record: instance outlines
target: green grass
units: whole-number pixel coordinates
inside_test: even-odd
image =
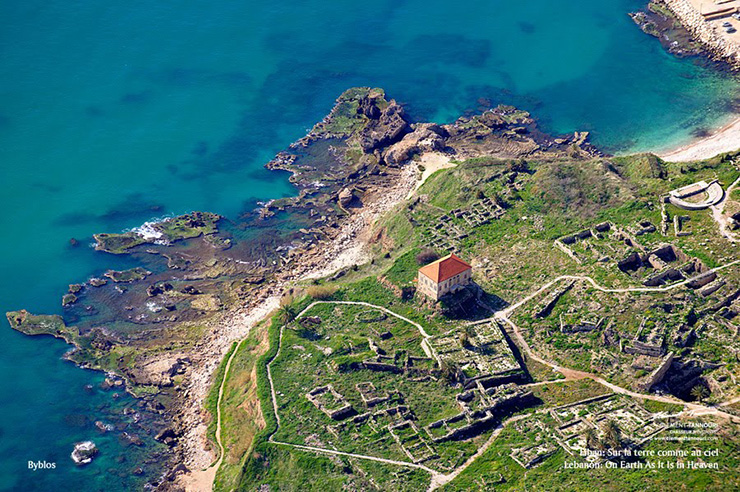
[[[660,219],[659,197],[670,190],[703,179],[719,179],[726,185],[739,175],[728,155],[698,163],[668,164],[650,154],[588,161],[525,162],[485,158],[469,160],[431,176],[419,191],[429,200],[401,205],[378,223],[379,241],[373,245],[375,260],[335,282],[319,281],[337,288],[330,299],[360,301],[380,305],[423,325],[431,335],[447,332],[460,322],[447,319],[421,299],[403,300],[374,277],[379,274],[398,287],[410,286],[418,268],[414,257],[429,241],[424,230],[450,209],[467,207],[480,196],[495,197],[508,205],[503,218],[469,231],[470,235],[458,244],[467,260],[476,262],[475,280],[491,295],[511,303],[553,277],[565,274],[588,275],[606,286],[638,286],[641,280],[594,261],[579,265],[551,245],[554,239],[607,220],[626,228],[646,218],[658,227]],[[390,376],[341,371],[369,354],[365,330],[350,319],[353,309],[343,309],[339,324],[330,328],[336,332],[328,341],[321,330],[316,340],[300,330],[285,331],[285,351],[273,366],[284,424],[276,438],[303,444],[309,436],[346,450],[366,452],[368,442],[376,438],[373,451],[384,457],[406,458],[385,437],[360,428],[352,438],[332,436],[325,428],[336,424],[309,403],[304,394],[321,381],[329,381],[354,405],[359,405],[353,385],[371,380],[380,388],[401,388],[419,412],[420,423],[456,410],[438,399],[445,389],[434,385],[414,392]],[[584,287],[565,296],[547,320],[534,320],[531,311],[538,299],[518,310],[515,319],[537,352],[567,367],[602,372],[611,381],[628,387],[634,376],[622,371],[631,363],[613,348],[604,348],[600,331],[589,334],[567,335],[559,332],[558,315],[577,318],[585,300],[597,304],[586,309],[616,320],[624,337],[637,330],[642,314],[651,312],[667,324],[677,323],[690,304],[698,309],[717,300],[716,296],[704,299],[682,289],[666,294],[606,295]],[[736,430],[723,437],[719,447],[724,451],[720,473],[698,471],[669,474],[622,470],[586,472],[562,469],[568,456],[561,449],[536,468],[526,471],[509,458],[510,448],[528,444],[527,438],[507,428],[482,457],[444,489],[451,490],[505,489],[510,490],[591,490],[595,484],[606,490],[660,490],[683,487],[717,491],[720,484],[738,487],[737,478],[727,474],[737,467],[737,456],[731,452],[738,439]],[[275,426],[265,365],[276,353],[279,324],[274,318],[268,328],[269,350],[256,362],[257,390],[265,421],[243,463],[239,489],[253,490],[264,484],[280,490],[322,489],[337,490],[372,488],[369,481],[383,490],[421,490],[430,480],[426,473],[359,460],[321,456],[266,443]],[[668,240],[712,267],[723,261],[721,248],[701,242],[716,235],[716,226],[706,212],[691,213],[691,236],[680,238],[652,233],[639,238],[648,248]],[[531,388],[546,409],[609,392],[590,379],[549,384]],[[453,467],[455,452],[472,453],[479,441],[435,447]],[[535,382],[560,377],[545,366],[524,360]],[[644,401],[643,406],[651,412],[676,412],[681,406]],[[662,302],[684,307],[664,316],[652,308]],[[416,341],[400,336],[396,349],[414,352]],[[702,342],[695,349],[710,359],[718,347]],[[309,313],[329,317],[335,307],[321,306]],[[307,306],[311,299],[303,298],[294,301],[296,312]],[[330,357],[311,344],[333,349]],[[401,326],[389,320],[391,331]],[[669,214],[688,213],[668,208]],[[506,482],[497,484],[500,473]]]
[[[216,442],[215,436],[217,415],[217,409],[219,390],[222,383],[227,363],[238,343],[234,342],[225,355],[215,372],[213,378],[209,392],[203,405],[210,415],[210,421],[207,430],[207,438],[212,446],[215,446]]]
[[[589,398],[610,393],[608,389],[600,384],[590,379],[580,379],[582,380],[566,381],[538,386],[532,388],[533,393],[541,400],[545,406],[551,407],[569,404]]]
[[[643,400],[642,403],[643,407],[648,411],[654,413],[664,412],[669,413],[676,413],[682,411],[684,407],[681,405],[650,400]]]
[[[696,448],[702,451],[717,448],[721,455],[715,460],[721,465],[719,470],[662,469],[657,470],[643,469],[639,470],[623,469],[564,469],[565,461],[580,461],[560,449],[537,467],[526,471],[509,456],[512,448],[526,446],[529,442],[527,436],[520,434],[512,427],[507,427],[491,447],[477,460],[441,491],[462,491],[487,489],[506,490],[588,491],[596,489],[613,492],[630,491],[703,490],[734,490],[740,487],[740,479],[736,472],[739,462],[737,447],[739,443],[737,434],[724,436],[719,440],[690,443],[678,443],[667,441],[650,441],[644,448],[652,451],[677,449],[690,450]],[[676,463],[676,458],[667,458],[660,461]],[[499,472],[505,481],[497,484]]]

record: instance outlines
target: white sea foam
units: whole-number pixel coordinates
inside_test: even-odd
[[[155,241],[163,237],[163,233],[155,227],[158,222],[146,222],[140,226],[136,228],[131,229],[131,231],[141,236],[148,241]]]
[[[154,313],[160,312],[163,308],[154,302],[147,302],[146,305],[149,310]]]
[[[132,232],[139,235],[147,241],[156,244],[166,245],[169,244],[167,240],[163,239],[164,234],[155,226],[175,216],[170,214],[171,215],[166,215],[144,222],[141,226],[130,229],[123,232]]]

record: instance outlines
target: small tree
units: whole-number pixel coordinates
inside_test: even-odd
[[[447,360],[443,360],[440,365],[440,373],[443,378],[450,384],[456,383],[458,370],[455,364]]]
[[[684,322],[690,326],[694,326],[696,323],[698,319],[696,312],[693,306],[692,306],[684,316]]]
[[[608,420],[605,425],[604,430],[604,444],[609,447],[614,448],[620,448],[622,444],[621,431],[617,424],[612,420]]]
[[[700,402],[702,402],[705,398],[709,396],[709,391],[705,385],[701,384],[697,384],[691,389],[690,393],[693,398]]]
[[[439,259],[439,255],[434,250],[427,248],[418,253],[416,257],[417,264],[424,265],[430,263]]]
[[[585,434],[587,448],[594,450],[602,449],[602,445],[599,440],[598,435],[595,429],[591,428]]]
[[[470,344],[470,337],[467,332],[463,332],[459,334],[459,339],[460,345],[463,349],[464,348],[468,347]]]
[[[416,288],[411,286],[405,286],[401,288],[401,294],[402,292],[401,298],[404,300],[410,300],[414,297],[416,290]]]
[[[278,311],[278,317],[281,323],[285,324],[289,323],[294,320],[297,315],[295,309],[292,305],[293,300],[291,296],[286,296],[281,299],[280,304]]]

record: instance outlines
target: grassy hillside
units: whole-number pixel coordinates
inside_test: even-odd
[[[482,301],[495,309],[517,301],[548,280],[561,275],[587,275],[610,287],[640,286],[640,279],[623,274],[614,265],[594,260],[578,263],[554,246],[553,240],[607,220],[627,230],[646,220],[658,227],[661,221],[661,196],[674,189],[699,180],[717,179],[726,187],[740,175],[732,154],[701,162],[678,164],[664,162],[652,155],[642,155],[586,161],[561,160],[540,162],[518,160],[472,159],[432,175],[413,198],[377,223],[371,246],[374,258],[334,281],[321,281],[297,287],[292,312],[298,312],[313,299],[305,291],[325,299],[367,302],[385,307],[424,326],[433,335],[462,327],[464,321],[488,316],[485,310],[466,313],[467,318],[456,318],[420,296],[407,296],[406,288],[413,290],[419,252],[431,249],[442,255],[447,250],[433,246],[443,231],[457,231],[444,239],[474,267],[474,280],[486,291]],[[227,384],[226,420],[227,464],[218,476],[217,489],[226,490],[238,483],[240,490],[256,490],[266,486],[271,490],[424,490],[430,476],[422,471],[348,457],[319,455],[266,442],[276,428],[264,365],[275,355],[281,319],[276,315],[270,323],[255,331],[237,353]],[[508,490],[590,490],[596,485],[606,490],[737,489],[738,428],[722,428],[719,441],[696,446],[720,448],[719,470],[667,472],[644,470],[564,470],[563,463],[571,458],[560,448],[535,469],[525,470],[509,457],[512,448],[527,445],[527,438],[508,426],[485,453],[443,490],[475,490],[493,487]],[[667,206],[668,217],[691,214],[686,227],[692,234],[678,237],[670,228],[664,236],[659,229],[639,235],[641,242],[649,247],[668,241],[712,267],[737,255],[717,242],[717,226],[706,211],[689,213]],[[518,353],[527,367],[530,380],[547,383],[534,389],[539,402],[535,412],[604,393],[604,388],[590,380],[551,382],[562,376]],[[564,305],[555,309],[556,316],[576,316],[578,311],[565,308],[583,300],[600,302],[605,312],[620,314],[615,318],[628,320],[631,308],[647,311],[653,301],[633,304],[631,296],[600,297],[585,287],[564,297]],[[573,351],[563,363],[589,371],[591,345],[598,346],[600,338],[593,334],[576,343],[558,332],[536,349],[557,358],[561,347]],[[496,218],[472,226],[460,211],[473,210],[485,201],[487,210],[497,210]],[[281,373],[281,385],[308,378],[331,368],[307,363],[311,374],[300,375],[296,365]],[[679,411],[679,406],[649,402],[643,406],[649,412]],[[554,318],[536,322],[551,331],[559,328]],[[352,345],[366,349],[362,337],[344,336]],[[291,347],[306,345],[296,333],[287,338]],[[535,322],[529,311],[523,310],[518,323]],[[681,295],[670,303],[693,302],[694,297]],[[300,419],[295,418],[288,427],[302,433]],[[725,272],[730,282],[740,282],[738,272]],[[656,441],[647,448],[679,446]],[[686,313],[677,309],[672,316],[678,319]],[[711,295],[704,303],[716,302]]]

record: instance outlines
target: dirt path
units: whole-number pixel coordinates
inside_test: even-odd
[[[564,280],[584,281],[589,283],[596,289],[602,292],[609,293],[638,293],[665,292],[685,285],[692,281],[695,277],[690,278],[668,286],[662,287],[644,287],[622,288],[608,288],[600,285],[590,277],[584,276],[563,275],[555,278],[521,300],[498,312],[493,317],[473,322],[469,324],[481,324],[503,316],[507,316],[520,307],[539,295],[543,292],[548,290],[554,285]],[[711,270],[711,271],[718,272],[725,269],[740,263],[740,259],[731,262]]]
[[[740,402],[740,396],[739,396],[723,402],[718,405],[718,406],[722,407],[725,406],[729,406],[734,404]]]
[[[432,469],[423,465],[413,463],[404,461],[400,461],[382,458],[373,456],[357,454],[339,451],[330,449],[311,446],[301,445],[272,440],[271,443],[278,445],[282,445],[313,452],[357,458],[405,467],[420,469],[429,473],[434,477],[440,474]]]
[[[477,459],[485,453],[508,424],[531,416],[530,413],[513,417],[506,420],[497,426],[492,434],[483,446],[482,446],[462,465],[449,474],[438,474],[432,477],[428,491],[430,492],[454,480]]]
[[[565,275],[550,281],[523,299],[501,311],[496,312],[493,317],[470,324],[486,323],[495,320],[505,322],[511,327],[517,341],[528,357],[557,371],[565,376],[565,380],[555,380],[536,383],[530,386],[561,383],[566,380],[591,379],[617,393],[636,398],[681,405],[688,410],[685,414],[689,416],[713,415],[725,418],[735,422],[740,422],[740,418],[712,407],[686,402],[670,397],[635,392],[608,382],[596,374],[570,369],[551,362],[535,354],[520,332],[519,328],[508,316],[514,311],[557,283],[564,280],[574,280],[587,282],[600,291],[610,293],[641,292],[665,292],[689,283],[690,279],[665,287],[655,287],[612,289],[597,284],[591,277]],[[282,348],[282,340],[285,327],[281,326],[276,354],[267,364],[267,372],[276,424],[274,431],[268,436],[268,442],[275,444],[313,452],[351,457],[424,470],[431,475],[430,492],[452,481],[486,451],[492,444],[508,423],[526,417],[526,415],[516,416],[504,422],[497,427],[484,445],[462,465],[449,474],[443,474],[423,465],[404,461],[393,460],[367,455],[344,452],[332,449],[288,443],[276,440],[274,436],[280,429],[280,418],[274,381],[272,375],[272,364],[280,355]],[[431,338],[425,329],[419,324],[382,306],[356,301],[314,301],[296,315],[295,319],[299,318],[316,305],[323,304],[357,305],[379,310],[404,321],[417,328],[424,338]],[[221,421],[221,404],[224,385],[230,368],[231,362],[239,347],[239,345],[227,362],[219,394],[217,409],[217,442],[221,450],[221,456],[213,468],[220,466],[225,451],[220,437]],[[713,269],[719,271],[740,263],[740,259]],[[739,398],[721,405],[728,405],[740,400]]]
[[[411,198],[416,191],[422,186],[431,175],[440,170],[455,167],[457,164],[451,162],[450,157],[444,154],[436,152],[427,152],[422,155],[419,162],[424,168],[420,177],[413,190],[410,191],[407,198]]]
[[[512,328],[516,338],[519,343],[528,356],[537,361],[550,367],[571,379],[591,379],[617,393],[640,399],[644,399],[680,405],[689,409],[688,415],[692,416],[707,415],[716,415],[730,420],[734,422],[740,422],[740,418],[722,411],[716,408],[682,401],[676,398],[658,395],[639,393],[621,387],[605,380],[601,377],[595,374],[563,367],[540,357],[534,353],[529,345],[521,334],[518,326],[506,316],[499,316],[500,320],[507,323]]]
[[[224,373],[219,389],[216,410],[216,428],[215,435],[216,443],[219,448],[219,456],[217,461],[209,467],[205,469],[191,472],[189,477],[184,480],[186,491],[201,492],[212,491],[217,471],[223,462],[225,454],[225,448],[222,441],[221,431],[222,427],[222,403],[224,391],[231,365],[242,344],[248,338],[246,337],[239,340],[234,350],[229,357],[225,366]]]
[[[421,335],[425,338],[430,338],[430,336],[421,325],[384,307],[375,305],[369,303],[356,301],[315,301],[300,314],[302,314],[313,306],[320,304],[333,304],[356,305],[364,306],[382,311],[386,313],[410,324],[418,329]]]
[[[740,182],[740,177],[729,186],[725,192],[725,195],[722,201],[715,205],[710,207],[711,211],[712,217],[719,225],[719,231],[721,235],[733,243],[740,242],[736,233],[731,232],[728,223],[728,218],[724,214],[724,209],[728,201],[731,200],[731,194],[734,189]]]

